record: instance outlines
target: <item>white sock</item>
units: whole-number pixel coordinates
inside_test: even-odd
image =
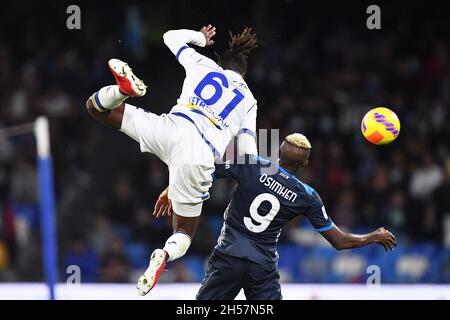
[[[181,232],[177,232],[170,236],[167,240],[163,249],[168,255],[168,262],[175,260],[183,256],[187,251],[191,243],[191,238],[186,234]]]
[[[98,111],[102,112],[113,109],[119,106],[125,100],[130,97],[120,92],[118,85],[111,85],[102,88],[92,96],[92,101],[94,105]]]

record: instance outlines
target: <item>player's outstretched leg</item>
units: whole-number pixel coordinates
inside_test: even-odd
[[[142,296],[146,295],[155,285],[159,277],[160,273],[164,270],[166,263],[167,255],[165,251],[161,249],[157,249],[152,252],[149,266],[142,276],[139,279],[137,285],[138,294]]]
[[[181,258],[187,251],[191,243],[191,237],[187,234],[183,232],[176,232],[172,236],[168,238],[163,249],[158,249],[154,250],[151,256],[149,266],[142,276],[139,279],[137,283],[137,290],[139,295],[144,296],[155,286],[160,274],[164,270],[166,263]],[[196,216],[193,221],[196,225],[198,219]]]
[[[110,59],[108,63],[109,67],[115,78],[116,82],[120,89],[120,91],[129,96],[134,97],[140,97],[145,95],[147,86],[144,83],[144,82],[137,77],[127,63],[124,62],[118,59]]]
[[[147,87],[142,80],[137,77],[127,63],[124,62],[118,59],[110,59],[108,65],[115,78],[117,85],[112,85],[104,87],[92,95],[91,100],[96,110],[102,112],[114,109],[121,105],[128,97],[140,97],[145,95]]]
[[[194,236],[197,228],[203,203],[198,195],[199,193],[208,195],[208,191],[211,180],[211,175],[205,172],[211,167],[198,165],[187,164],[175,169],[169,169],[172,183],[165,192],[167,197],[160,198],[160,202],[166,200],[172,203],[173,208],[172,217],[172,222],[174,233],[166,240],[164,248],[155,250],[151,256],[149,268],[146,271],[139,279],[137,285],[138,292],[141,296],[147,294],[155,285],[161,272],[164,268],[166,262],[171,262],[184,256],[191,245],[191,240]],[[169,201],[170,190],[172,190],[174,198],[180,193],[185,192],[192,192],[194,183],[191,181],[196,179],[198,193],[191,197],[191,202],[186,203],[177,201],[171,197]],[[191,189],[186,187],[187,182]],[[178,179],[174,179],[173,173]],[[199,171],[204,170],[204,173]]]

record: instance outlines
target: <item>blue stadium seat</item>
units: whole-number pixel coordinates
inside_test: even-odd
[[[293,245],[280,245],[278,249],[280,257],[278,268],[285,275],[294,282],[301,282],[305,283],[318,282],[338,283],[347,282],[362,282],[367,279],[366,268],[363,268],[360,275],[349,276],[344,274],[336,274],[333,270],[332,265],[336,262],[335,258],[343,255],[358,256],[365,260],[365,267],[372,265],[376,265],[380,267],[381,271],[381,281],[384,283],[410,283],[414,282],[431,283],[435,283],[450,282],[450,249],[442,249],[433,244],[427,243],[417,243],[419,244],[408,246],[400,244],[393,251],[387,252],[380,246],[373,245],[353,250],[349,252],[338,252],[330,247],[304,247]],[[403,274],[398,274],[398,269],[399,263],[408,263],[406,259],[417,257],[427,264],[427,268],[419,277],[415,277],[413,273],[409,275],[407,271]]]
[[[190,274],[194,277],[193,281],[200,282],[202,281],[206,270],[205,269],[205,259],[200,256],[188,255],[183,257],[180,261],[188,270]]]
[[[364,256],[370,263],[370,259],[376,255],[379,250],[380,249],[384,250],[383,249],[377,245],[373,244],[359,248],[351,249],[352,253],[358,254]]]
[[[409,253],[417,254],[421,254],[429,256],[433,256],[439,251],[439,247],[432,243],[421,242],[423,243],[415,243],[414,245],[406,247],[406,252]]]
[[[423,273],[420,277],[416,278],[411,276],[403,275],[397,275],[397,280],[400,282],[420,282],[429,283],[438,282],[442,279],[442,275],[440,271],[442,267],[442,263],[440,251],[439,247],[434,244],[430,243],[419,243],[409,246],[405,250],[404,257],[411,256],[421,257],[428,263],[428,267]]]
[[[20,216],[24,218],[27,222],[31,230],[38,230],[39,228],[39,222],[40,216],[38,208],[36,204],[22,203],[17,203],[13,204],[12,209],[15,214]]]
[[[125,250],[128,259],[133,269],[143,269],[147,268],[151,251],[145,244],[140,243],[136,243],[130,242],[132,243],[127,244]]]
[[[445,264],[443,260],[441,258],[441,254],[437,251],[430,259],[431,265],[430,263],[430,267],[428,270],[423,276],[421,280],[421,282],[428,283],[441,283],[446,282],[444,278]],[[449,261],[449,267],[450,265],[450,259]],[[450,282],[447,279],[447,283]]]
[[[131,242],[131,232],[127,227],[115,225],[114,224],[113,229],[114,233],[120,237],[125,244]]]
[[[296,273],[296,267],[301,259],[307,254],[308,248],[300,246],[289,244],[279,245],[277,251],[279,255],[278,268],[280,275],[284,275],[288,280],[293,281],[299,282],[299,279],[295,279]]]
[[[444,249],[443,249],[439,256],[439,272],[441,276],[441,282],[446,283],[450,283],[450,248],[446,248]]]
[[[381,273],[381,281],[384,283],[394,283],[398,282],[395,267],[397,260],[403,255],[405,251],[405,247],[399,244],[394,251],[387,252],[380,246],[376,246],[372,256],[368,262],[369,265],[376,265],[380,267]]]
[[[355,283],[359,283],[363,282],[367,278],[366,269],[367,271],[368,261],[367,256],[356,250],[354,251],[344,251],[340,252],[335,256],[331,262],[329,274],[328,272],[326,279],[327,282],[348,283],[348,282]]]
[[[295,281],[300,282],[308,283],[315,282],[326,282],[330,269],[331,262],[337,254],[337,252],[334,248],[330,247],[324,247],[316,246],[305,252],[297,260],[295,265],[294,274]]]
[[[214,234],[215,237],[217,237],[221,234],[220,233],[224,220],[222,215],[211,215],[210,217],[209,215],[207,221],[208,225]]]

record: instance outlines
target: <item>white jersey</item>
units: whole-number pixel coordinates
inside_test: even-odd
[[[204,47],[206,41],[204,35],[200,32],[182,29],[169,31],[164,34],[164,42],[174,54],[179,63],[185,68],[186,74],[181,94],[175,106],[171,109],[171,114],[177,114],[190,120],[209,143],[218,158],[222,156],[233,137],[239,134],[239,153],[257,154],[255,138],[256,132],[257,102],[241,75],[231,70],[224,70],[212,60],[188,46],[187,42]]]
[[[169,169],[169,197],[172,201],[174,210],[178,215],[187,217],[200,215],[203,201],[209,198],[209,189],[212,184],[212,174],[215,169],[215,160],[221,157],[232,138],[238,135],[238,154],[257,154],[255,138],[257,105],[256,101],[241,76],[233,71],[220,68],[214,61],[198,53],[192,48],[188,47],[186,43],[204,46],[206,41],[203,33],[187,30],[176,30],[164,33],[164,41],[185,69],[186,74],[181,95],[169,114],[158,115],[125,103],[124,113],[120,130],[138,142],[142,152],[149,152],[154,154],[167,164]]]

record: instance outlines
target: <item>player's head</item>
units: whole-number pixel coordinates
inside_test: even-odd
[[[302,134],[298,133],[294,133],[285,137],[285,138],[280,148],[279,165],[287,169],[292,172],[297,172],[300,168],[304,167],[308,164],[308,160],[310,153],[311,145],[307,138]]]
[[[229,48],[223,52],[218,56],[218,64],[224,69],[230,69],[236,71],[244,77],[247,71],[247,58],[250,53],[253,49],[257,47],[257,39],[255,34],[250,27],[246,27],[240,34],[235,35],[234,36],[230,30],[230,35]]]

